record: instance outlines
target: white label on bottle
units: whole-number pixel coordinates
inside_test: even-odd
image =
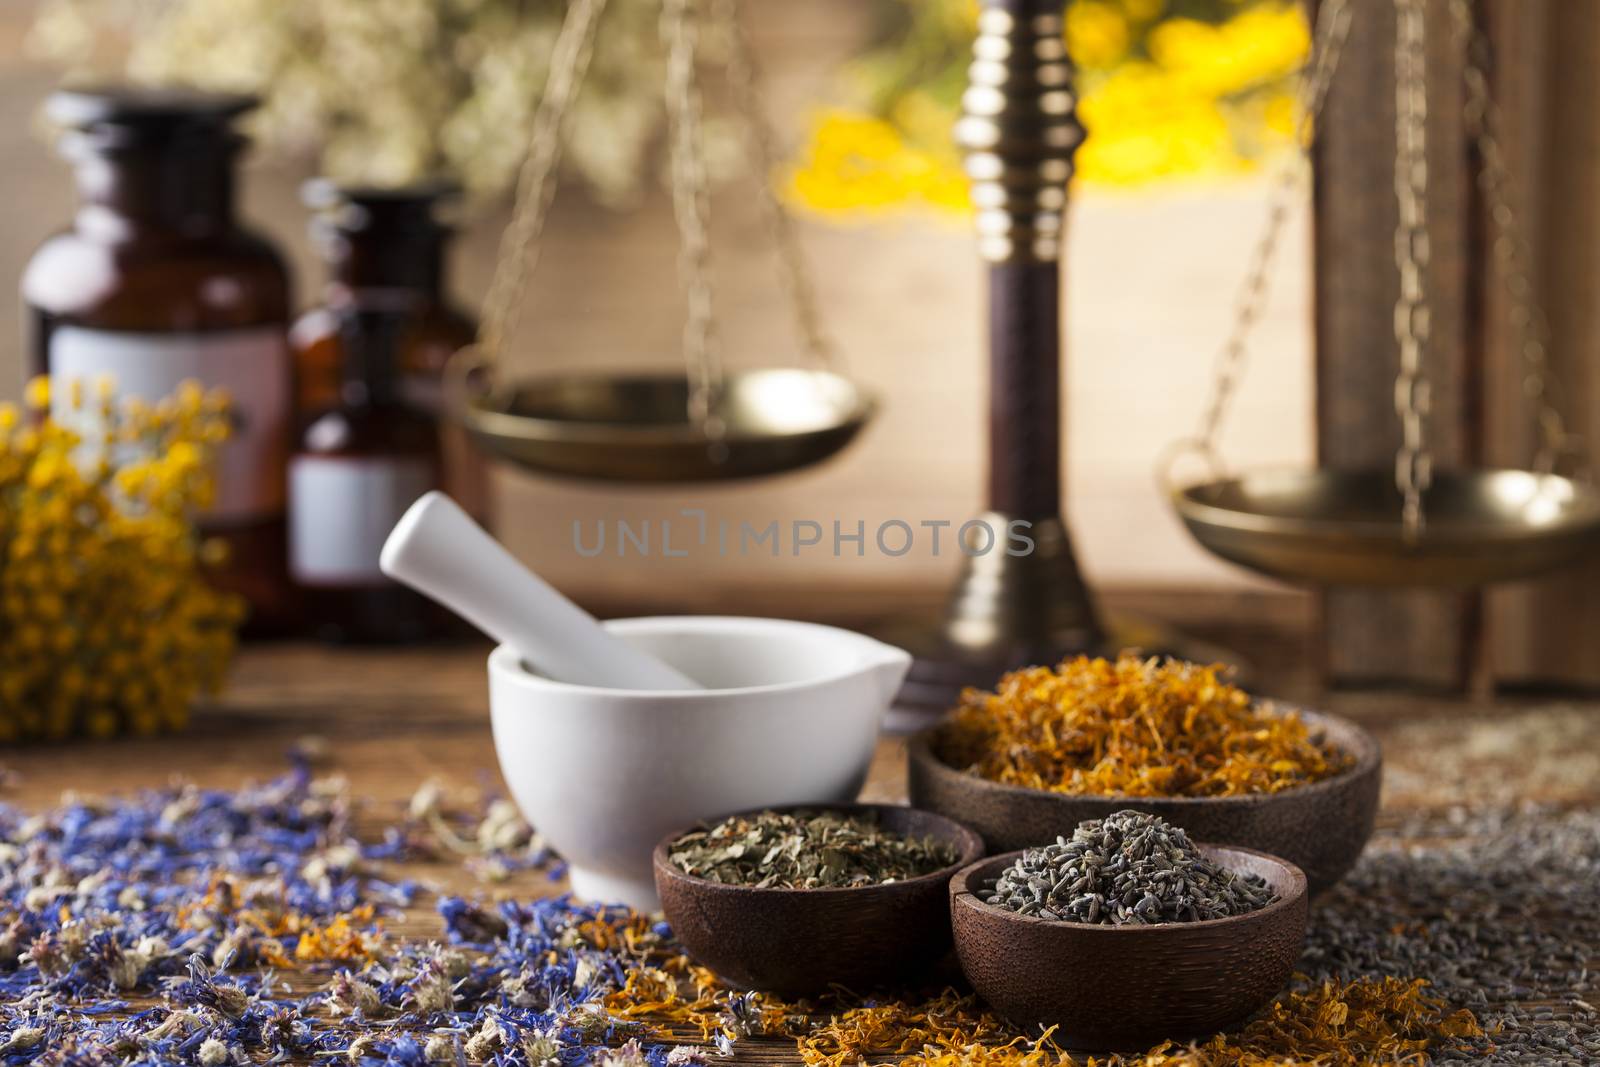
[[[380,550],[392,529],[412,503],[434,486],[434,470],[427,460],[386,457],[377,458],[300,455],[290,461],[289,550],[291,575],[305,585],[384,585],[388,580],[379,569]]]
[[[153,404],[173,394],[184,380],[196,380],[208,388],[225,388],[231,399],[232,435],[218,455],[215,503],[203,516],[212,522],[235,523],[281,515],[286,492],[282,472],[289,445],[290,379],[285,335],[281,327],[263,327],[212,333],[168,334],[109,331],[62,325],[51,332],[48,364],[53,383],[54,414],[67,419],[65,383],[81,380],[85,397],[92,397],[95,384],[103,375],[113,379],[118,397],[140,399]]]

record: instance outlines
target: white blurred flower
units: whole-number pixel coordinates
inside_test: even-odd
[[[132,80],[259,93],[265,104],[250,120],[252,133],[268,147],[284,153],[318,155],[324,172],[345,181],[393,186],[436,175],[453,177],[477,198],[501,194],[513,186],[566,4],[558,0],[146,0],[40,0],[29,48],[80,75],[105,75],[119,68]],[[625,201],[637,192],[661,115],[662,67],[655,0],[613,0],[604,19],[588,82],[578,97],[567,164],[605,201]]]

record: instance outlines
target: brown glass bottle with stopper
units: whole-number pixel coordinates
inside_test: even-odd
[[[409,506],[439,484],[442,464],[436,423],[405,402],[398,359],[418,321],[411,301],[397,297],[384,307],[351,304],[336,310],[341,370],[338,401],[309,417],[289,466],[289,553],[291,574],[302,589],[313,634],[327,641],[355,643],[393,643],[423,640],[441,634],[445,618],[439,608],[382,574],[378,562],[385,539]]]
[[[299,403],[303,411],[330,404],[338,395],[342,362],[340,309],[352,306],[382,308],[408,300],[415,311],[398,356],[399,392],[406,403],[437,421],[441,442],[443,488],[483,525],[489,525],[488,463],[460,426],[446,419],[442,408],[445,365],[453,354],[474,341],[478,327],[474,319],[451,300],[446,279],[448,245],[454,231],[441,214],[457,193],[449,183],[430,183],[394,188],[367,188],[338,185],[321,179],[306,184],[303,199],[314,212],[311,233],[329,268],[322,304],[299,317],[291,331]]]
[[[47,105],[50,117],[65,129],[60,148],[75,167],[80,203],[73,227],[46,240],[27,265],[21,285],[29,326],[27,367],[31,374],[50,374],[55,381],[113,379],[119,395],[157,402],[188,378],[228,391],[235,431],[219,457],[216,503],[198,518],[202,534],[225,543],[226,553],[211,575],[215,583],[244,595],[252,611],[245,632],[256,635],[286,633],[299,622],[285,554],[285,466],[293,425],[292,375],[286,335],[291,304],[287,271],[275,247],[241,225],[235,214],[235,167],[246,141],[232,126],[256,101],[244,96],[118,87],[58,92]]]

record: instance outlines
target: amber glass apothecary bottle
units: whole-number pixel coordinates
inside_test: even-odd
[[[61,151],[74,165],[80,204],[72,227],[46,240],[26,267],[21,285],[30,331],[28,370],[60,381],[113,378],[119,395],[159,401],[187,378],[227,390],[233,401],[234,434],[220,454],[215,505],[199,517],[201,531],[227,547],[212,580],[245,596],[252,608],[247,634],[285,633],[298,623],[294,591],[287,577],[285,542],[286,462],[293,421],[292,375],[286,335],[291,304],[287,272],[275,247],[240,224],[235,211],[235,169],[245,143],[233,122],[255,104],[250,97],[120,87],[63,91],[52,96],[47,112],[64,130]]]
[[[319,180],[307,184],[304,199],[313,212],[312,236],[329,268],[321,304],[299,317],[291,331],[297,382],[297,399],[303,411],[330,404],[338,395],[341,371],[341,308],[385,309],[407,301],[415,312],[397,355],[400,394],[404,402],[437,422],[443,460],[442,487],[482,524],[490,525],[487,461],[462,428],[447,419],[442,410],[445,365],[453,354],[474,341],[478,324],[452,301],[447,282],[447,250],[454,231],[441,215],[457,194],[451,185],[435,183],[395,188],[356,188]]]
[[[289,465],[289,550],[291,574],[302,589],[312,632],[324,640],[355,643],[393,643],[425,640],[445,632],[446,615],[435,605],[382,574],[378,561],[387,535],[412,503],[440,483],[442,464],[437,424],[405,401],[399,359],[419,321],[411,301],[396,300],[386,307],[353,304],[330,310],[335,317],[341,370],[336,401],[309,415]]]

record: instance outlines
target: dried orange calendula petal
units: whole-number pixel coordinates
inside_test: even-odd
[[[1005,674],[993,691],[967,690],[940,740],[942,758],[995,781],[1070,794],[1148,796],[1222,796],[1276,792],[1336,775],[1351,764],[1348,756],[1317,741],[1297,714],[1256,703],[1247,693],[1226,681],[1223,667],[1125,655],[1115,660],[1080,657],[1054,667],[1033,667]]]

